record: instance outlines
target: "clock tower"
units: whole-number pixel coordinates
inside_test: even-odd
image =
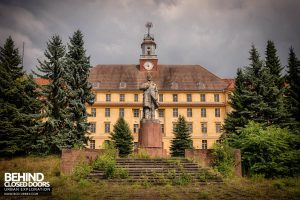
[[[157,66],[158,58],[157,60],[157,55],[155,54],[156,44],[154,40],[154,38],[152,34],[150,34],[150,29],[153,26],[151,22],[147,22],[146,24],[147,30],[148,28],[148,33],[144,35],[144,37],[143,41],[141,45],[142,51],[142,55],[140,55],[140,71],[157,71],[158,67]]]

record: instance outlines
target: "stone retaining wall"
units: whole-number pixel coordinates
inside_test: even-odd
[[[97,157],[97,156],[102,154],[103,150],[104,149],[86,149],[80,150],[68,149],[64,149],[62,150],[61,163],[61,172],[66,175],[70,175],[72,172],[74,168],[79,161],[88,162],[88,163],[94,161]]]

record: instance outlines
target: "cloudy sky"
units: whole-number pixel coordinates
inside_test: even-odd
[[[154,34],[157,45],[157,55],[161,64],[199,64],[221,77],[226,78],[234,77],[237,68],[248,64],[248,52],[251,44],[255,44],[263,58],[267,40],[274,40],[279,56],[283,65],[287,64],[288,48],[293,45],[299,58],[300,56],[300,0],[294,0],[165,0],[0,0],[0,44],[2,45],[6,38],[11,35],[20,49],[25,41],[25,50],[24,65],[27,71],[35,68],[37,64],[37,59],[43,59],[43,53],[46,47],[46,43],[53,34],[59,34],[63,39],[65,43],[75,30],[80,29],[84,33],[87,52],[91,57],[91,65],[102,64],[132,64],[137,63],[141,52],[140,46],[144,33],[146,33],[145,22],[152,21],[154,26],[150,32]]]

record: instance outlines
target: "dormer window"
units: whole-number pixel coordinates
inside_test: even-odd
[[[100,82],[92,82],[92,88],[99,88],[100,84]]]
[[[120,82],[119,88],[122,89],[123,89],[127,87],[127,83],[122,81],[123,82]]]

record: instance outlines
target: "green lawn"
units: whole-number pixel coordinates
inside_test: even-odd
[[[106,181],[95,181],[83,179],[79,181],[72,180],[72,177],[60,176],[59,171],[60,158],[55,156],[49,156],[45,157],[29,157],[17,158],[10,160],[0,160],[1,182],[1,186],[3,181],[4,172],[43,172],[47,182],[48,180],[53,188],[53,193],[51,197],[42,197],[45,199],[141,199],[145,200],[150,199],[156,200],[157,199],[205,199],[300,199],[300,178],[281,179],[269,180],[260,177],[252,178],[237,178],[225,180],[220,184],[200,184],[184,186],[173,186],[171,185],[157,186],[146,184],[133,184],[125,183],[119,184]],[[13,199],[20,199],[20,197],[16,197]],[[33,199],[31,196],[26,199]],[[0,197],[1,200],[5,197]]]

